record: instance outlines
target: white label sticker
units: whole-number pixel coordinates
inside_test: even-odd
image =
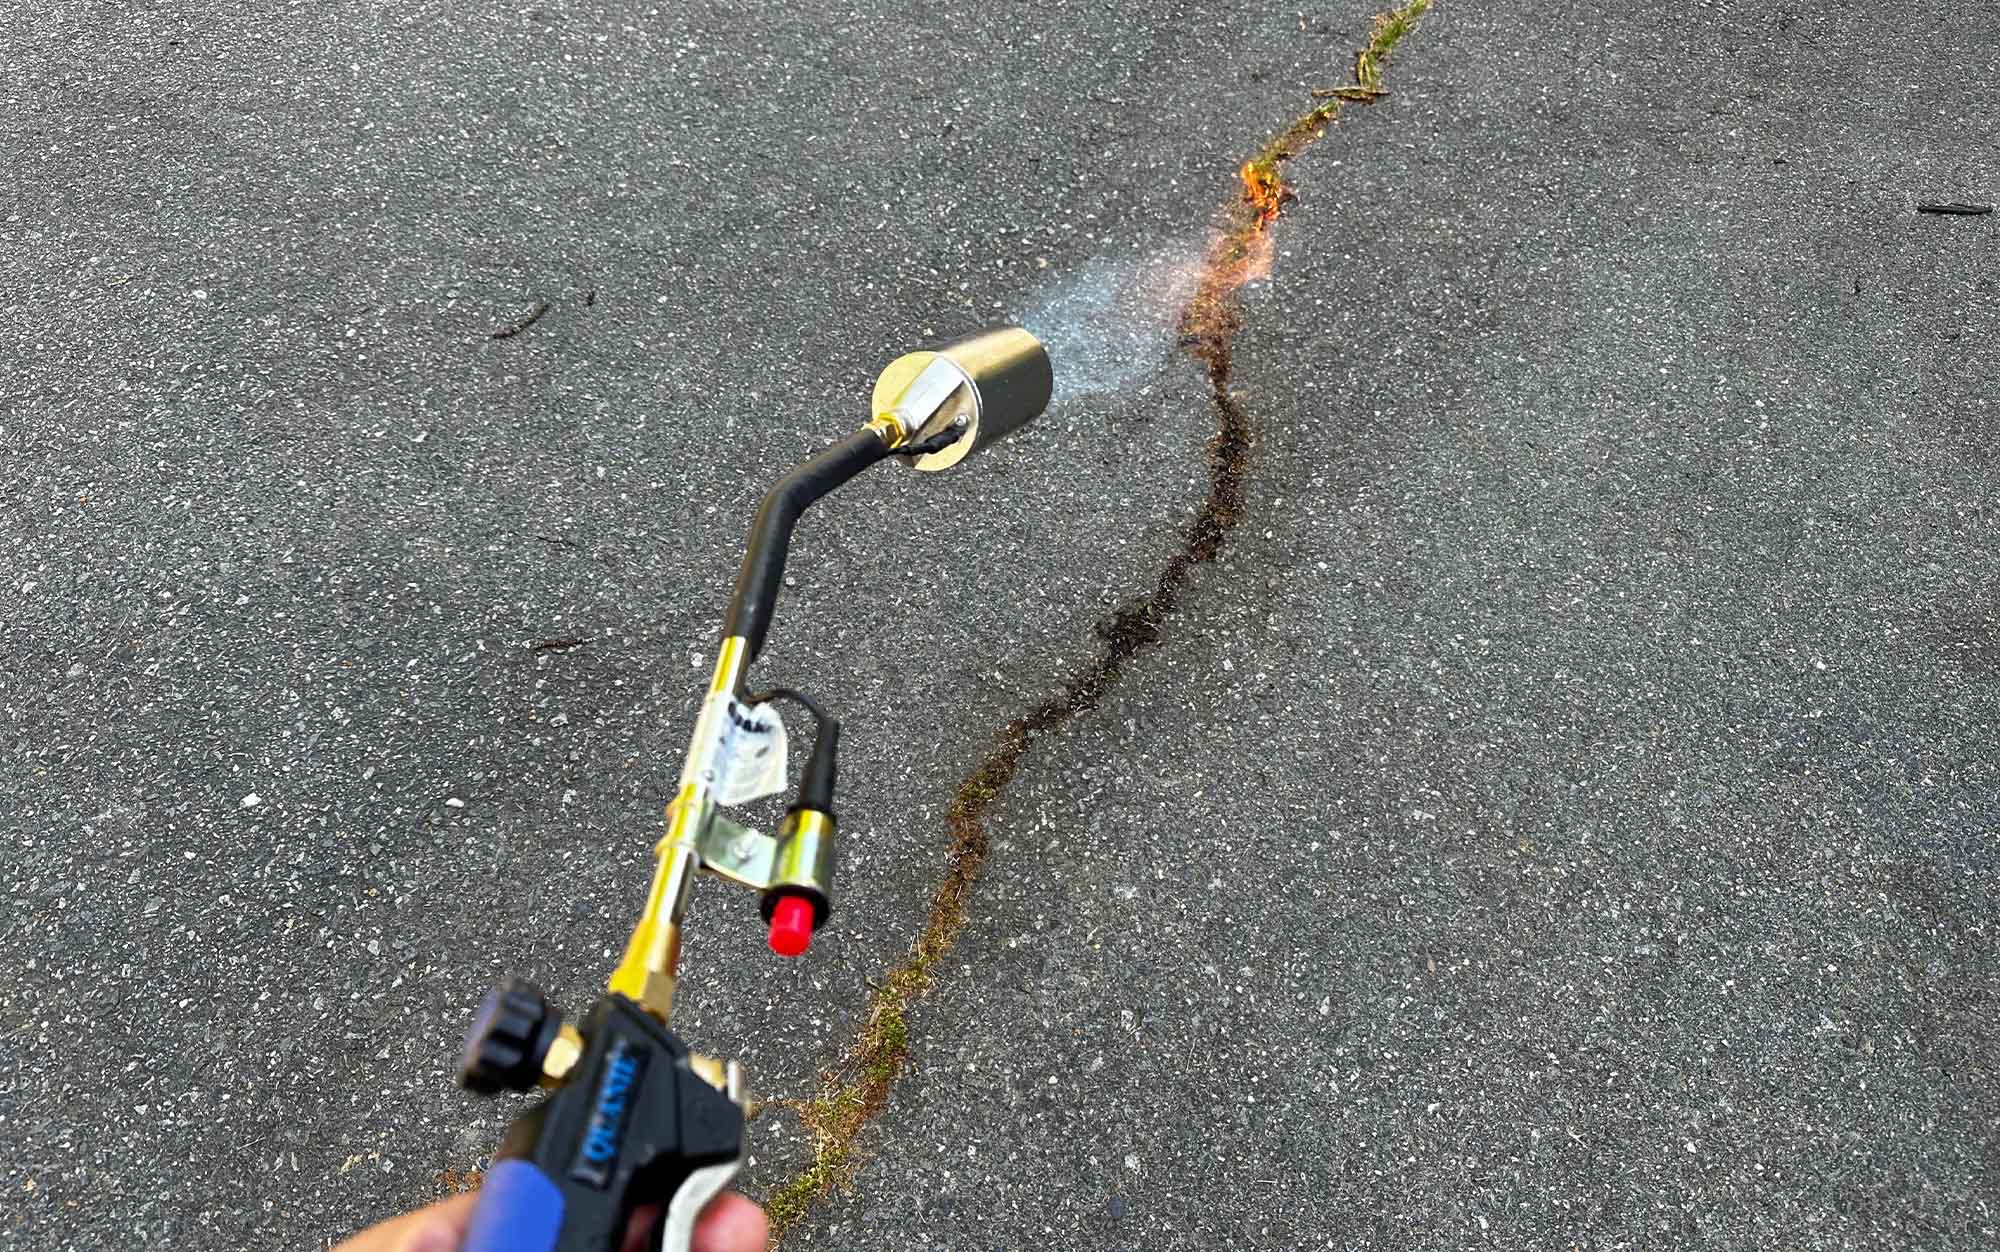
[[[739,805],[781,792],[786,788],[788,744],[786,729],[776,709],[770,704],[747,706],[731,697],[723,710],[723,725],[715,786],[719,804]]]

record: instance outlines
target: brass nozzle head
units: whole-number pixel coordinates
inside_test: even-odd
[[[959,424],[965,433],[945,446],[911,460],[916,469],[932,471],[950,468],[974,453],[1027,424],[1047,407],[1053,391],[1053,371],[1044,346],[1029,332],[1017,327],[1001,327],[962,339],[935,350],[912,352],[891,363],[878,378],[872,397],[876,423],[887,421],[902,433],[890,447],[923,442]]]

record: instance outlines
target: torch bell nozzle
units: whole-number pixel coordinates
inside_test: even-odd
[[[928,444],[942,439],[955,427],[964,432],[944,445],[911,458],[910,463],[919,470],[934,471],[950,468],[982,448],[1024,426],[1046,409],[1053,391],[1053,372],[1046,350],[1037,337],[1018,327],[1002,327],[976,334],[936,349],[909,353],[892,362],[876,380],[872,412],[897,424],[907,444]]]

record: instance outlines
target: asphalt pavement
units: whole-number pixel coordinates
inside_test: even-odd
[[[910,946],[946,857],[945,807],[1003,729],[1096,659],[1111,615],[1153,586],[1203,499],[1217,415],[1199,365],[1175,351],[1172,312],[1243,159],[1348,74],[1366,6],[865,4],[17,7],[0,50],[0,275],[0,946],[0,1245],[23,1248],[318,1246],[455,1186],[519,1109],[450,1086],[458,1035],[485,985],[517,972],[579,1008],[601,988],[634,917],[751,511],[775,475],[864,420],[873,375],[907,348],[1017,317],[1049,330],[1063,394],[1034,428],[947,477],[879,469],[806,519],[763,675],[810,688],[845,715],[842,891],[835,926],[795,965],[767,953],[749,894],[702,885],[675,1025],[779,1098],[809,1098],[852,1041],[875,979]],[[987,817],[993,844],[961,938],[911,1019],[910,1068],[861,1138],[864,1166],[786,1245],[867,1248],[1989,1248],[2000,1232],[1999,927],[2000,216],[1930,215],[1919,203],[2000,201],[2000,13],[1993,6],[1440,4],[1391,65],[1388,90],[1293,161],[1269,279],[1246,288],[1232,384],[1253,426],[1244,517],[1101,701],[1035,741]],[[748,1192],[778,1189],[808,1160],[804,1131],[782,1110],[754,1125]]]

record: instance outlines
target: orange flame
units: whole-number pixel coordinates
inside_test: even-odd
[[[1278,174],[1275,160],[1268,157],[1246,161],[1238,171],[1244,188],[1242,202],[1253,212],[1233,214],[1217,226],[1199,270],[1196,289],[1181,317],[1182,344],[1221,376],[1227,377],[1230,342],[1241,318],[1232,296],[1242,285],[1270,276],[1274,249],[1270,227],[1292,195]]]
[[[1239,172],[1244,186],[1244,200],[1256,210],[1258,227],[1265,227],[1278,216],[1290,193],[1277,173],[1274,162],[1246,161]]]

